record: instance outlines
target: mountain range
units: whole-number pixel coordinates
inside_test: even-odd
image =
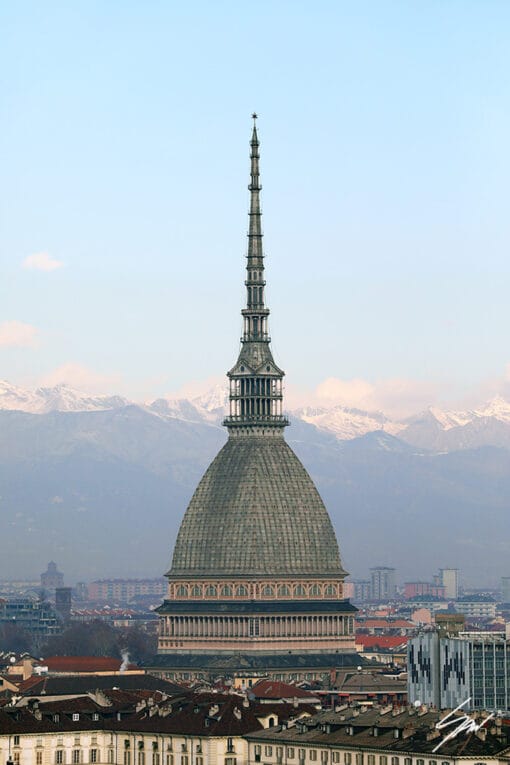
[[[190,399],[159,399],[139,404],[120,396],[89,395],[65,386],[28,390],[0,381],[0,508],[3,520],[3,579],[37,575],[53,557],[71,581],[109,576],[158,576],[168,568],[176,532],[189,498],[202,473],[227,436],[220,424],[227,404],[223,387]],[[510,572],[507,556],[510,521],[510,403],[498,397],[480,408],[458,412],[431,409],[399,422],[379,412],[369,412],[337,406],[329,408],[303,408],[289,413],[292,424],[286,438],[310,472],[326,503],[337,532],[344,564],[356,578],[367,576],[370,565],[394,565],[400,580],[430,579],[437,567],[459,566],[467,583],[495,583]]]

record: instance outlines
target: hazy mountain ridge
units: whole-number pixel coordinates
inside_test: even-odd
[[[417,447],[442,452],[490,445],[510,449],[510,403],[501,397],[495,397],[479,408],[462,411],[444,410],[433,407],[403,420],[396,420],[381,412],[373,412],[337,405],[329,407],[302,407],[289,412],[292,420],[301,420],[333,435],[341,441],[355,439],[372,432],[383,431]],[[0,382],[0,410],[43,414],[55,411],[68,412],[95,412],[115,410],[132,406],[144,410],[158,418],[200,424],[220,425],[227,410],[228,400],[227,388],[219,385],[202,395],[189,398],[160,398],[140,404],[120,396],[90,395],[63,385],[29,391],[5,382]]]
[[[188,502],[204,470],[226,440],[226,431],[215,424],[155,416],[145,407],[130,405],[109,410],[33,414],[19,411],[0,411],[0,511],[4,520],[2,531],[4,568],[10,576],[37,575],[53,557],[72,580],[109,576],[161,575],[168,567],[176,534]],[[510,450],[490,446],[436,454],[380,430],[346,441],[295,417],[285,436],[312,476],[325,501],[337,533],[345,567],[356,577],[366,576],[371,565],[395,565],[402,579],[428,578],[440,566],[459,566],[469,580],[483,575],[491,582],[508,573],[507,545],[510,529]]]

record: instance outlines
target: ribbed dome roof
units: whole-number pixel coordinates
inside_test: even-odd
[[[192,498],[181,525],[175,547],[170,575],[174,576],[335,576],[343,574],[336,537],[328,514],[319,494],[306,470],[282,436],[250,436],[231,437],[205,472]]]

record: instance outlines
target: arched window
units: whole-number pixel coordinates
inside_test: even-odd
[[[241,585],[237,587],[237,596],[242,597],[246,597],[248,594],[247,588],[245,586]]]
[[[231,597],[232,595],[232,589],[230,586],[226,585],[222,587],[221,594],[221,595],[225,597]]]
[[[191,596],[194,597],[201,597],[202,593],[202,592],[201,588],[197,585],[195,585],[192,587]]]
[[[289,588],[285,585],[281,585],[279,588],[278,592],[278,596],[281,597],[288,597],[290,596],[290,592]]]
[[[177,597],[187,597],[188,591],[187,592],[187,587],[183,585],[180,585],[177,589]]]
[[[216,586],[212,585],[209,585],[206,589],[206,596],[209,597],[216,597],[217,595],[217,590]]]
[[[272,597],[274,596],[274,592],[273,587],[269,586],[271,585],[267,585],[263,587],[262,591],[262,595],[265,596]]]
[[[304,587],[301,585],[297,585],[294,590],[294,595],[297,597],[304,597],[306,593]]]
[[[337,594],[336,591],[336,586],[330,584],[326,586],[325,591],[325,595],[328,596],[334,596]]]
[[[319,585],[315,584],[311,586],[310,591],[310,595],[313,597],[318,597],[320,594],[320,589]]]

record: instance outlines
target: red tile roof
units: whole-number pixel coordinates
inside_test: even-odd
[[[54,656],[43,659],[43,665],[48,667],[48,672],[64,672],[68,673],[77,672],[114,672],[119,671],[122,663],[122,659],[113,657],[75,656]],[[127,669],[132,670],[137,669],[137,665],[129,664]]]
[[[398,635],[394,636],[390,635],[356,635],[355,641],[356,645],[360,645],[367,649],[375,648],[384,649],[388,649],[395,648],[406,645],[409,638],[405,636]]]

